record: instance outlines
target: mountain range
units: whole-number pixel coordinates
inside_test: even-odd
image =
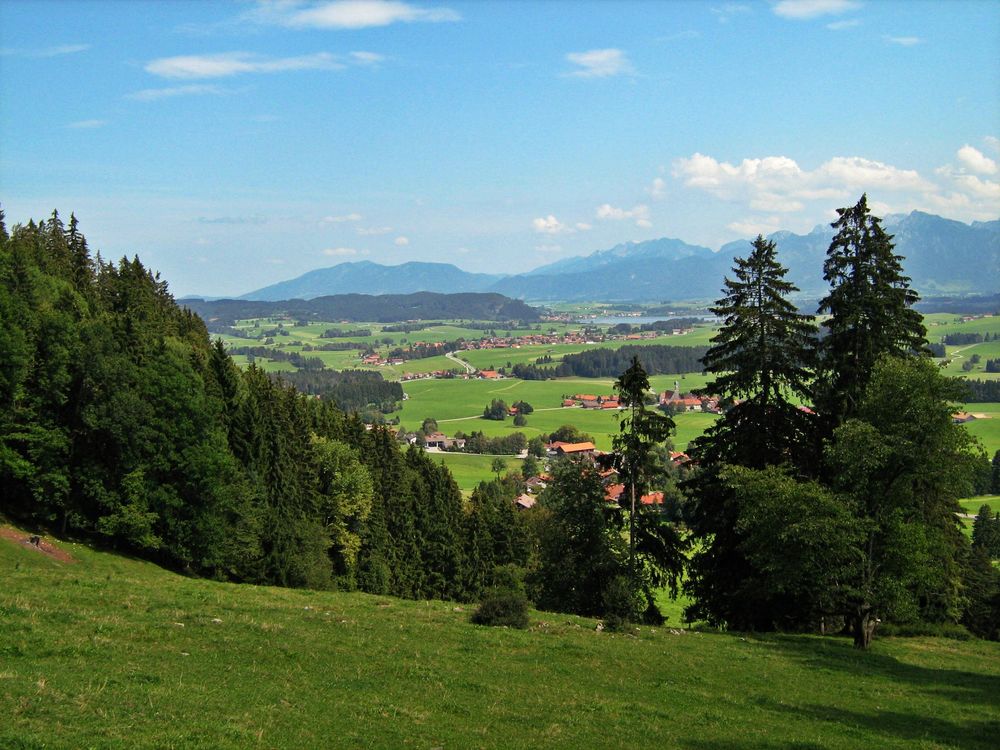
[[[516,275],[497,275],[466,272],[451,264],[411,262],[389,267],[368,261],[344,263],[316,271],[245,294],[239,299],[254,300],[308,299],[320,296],[351,293],[378,294],[429,291],[442,293],[493,292],[530,301],[624,301],[703,300],[716,298],[735,258],[749,253],[749,240],[728,243],[716,251],[669,237],[641,242],[629,242],[585,256],[568,258]],[[893,235],[897,254],[904,257],[903,268],[912,280],[912,286],[923,295],[991,294],[1000,289],[1000,220],[967,224],[914,210],[911,214],[886,216],[882,225]],[[768,236],[777,243],[779,261],[789,269],[788,278],[799,287],[803,296],[820,296],[826,292],[821,268],[834,231],[826,224],[802,236],[783,230]]]

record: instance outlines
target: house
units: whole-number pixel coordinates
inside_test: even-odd
[[[703,407],[702,398],[692,393],[682,394],[678,389],[673,390],[668,390],[660,394],[659,400],[660,406],[668,406],[679,411],[700,411]]]
[[[605,488],[605,501],[618,503],[625,491],[625,486],[622,482],[610,485]]]
[[[606,400],[601,403],[601,409],[616,409],[620,408],[619,401],[611,399],[610,400]]]
[[[527,510],[531,508],[536,504],[537,499],[527,494],[520,494],[515,501],[515,508],[518,510]]]
[[[641,495],[640,503],[647,506],[654,505],[662,505],[664,500],[664,493],[661,491],[657,491]]]
[[[595,454],[596,448],[594,444],[590,441],[578,443],[559,443],[555,450],[555,455],[568,457],[585,460],[592,462]]]
[[[546,487],[548,482],[541,476],[534,476],[526,480],[525,485],[528,492],[536,492]]]
[[[463,449],[466,442],[464,438],[449,438],[439,431],[425,436],[425,448],[429,449],[444,450],[449,450],[453,448]]]
[[[966,412],[957,412],[952,415],[953,423],[960,424],[969,422],[973,421],[977,418],[976,415]]]
[[[500,377],[499,373],[494,370],[480,370],[479,373],[479,377],[483,379],[499,379]]]
[[[575,407],[578,403],[572,399],[565,399],[561,402],[563,407]]]

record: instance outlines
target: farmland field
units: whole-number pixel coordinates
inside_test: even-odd
[[[291,748],[308,747],[585,748],[644,747],[693,749],[724,748],[992,748],[1000,728],[1000,643],[925,638],[877,638],[871,653],[857,653],[846,638],[788,635],[745,635],[643,627],[628,636],[597,632],[593,619],[533,611],[527,631],[471,626],[468,606],[438,601],[415,602],[376,596],[227,584],[176,576],[150,564],[69,544],[59,545],[76,559],[63,564],[20,545],[0,539],[0,569],[5,571],[0,611],[0,746],[12,748]]]

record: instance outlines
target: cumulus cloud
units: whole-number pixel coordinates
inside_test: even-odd
[[[632,74],[634,70],[625,53],[619,49],[609,48],[570,53],[565,56],[567,60],[577,66],[577,69],[567,74],[568,76],[586,78],[601,78]]]
[[[622,209],[606,203],[598,207],[595,214],[596,218],[600,220],[611,220],[615,221],[630,220],[634,220],[636,225],[640,227],[647,228],[651,227],[652,223],[649,219],[649,209],[647,205],[643,204],[637,205],[631,209]]]
[[[251,73],[272,73],[302,70],[329,70],[342,69],[346,66],[330,53],[322,52],[308,55],[279,58],[271,58],[247,52],[238,51],[204,55],[177,56],[157,59],[150,62],[144,68],[148,73],[170,79],[198,79],[228,77]]]
[[[333,257],[348,257],[357,255],[359,251],[357,249],[349,247],[338,247],[334,248],[327,248],[321,251],[323,255]]]
[[[666,183],[664,179],[660,177],[655,177],[647,191],[652,198],[657,199],[661,199],[665,197],[666,193]]]
[[[553,235],[573,233],[575,230],[559,221],[555,216],[550,214],[549,216],[534,219],[532,223],[534,230],[539,233]]]
[[[581,231],[588,231],[592,229],[592,225],[588,223],[584,222],[577,222],[574,226],[576,230]]]
[[[394,228],[387,226],[380,227],[359,227],[356,231],[359,236],[376,236],[388,234],[392,232]]]
[[[395,0],[336,0],[332,2],[316,2],[304,3],[293,0],[283,0],[278,2],[259,2],[257,8],[247,15],[247,19],[260,23],[275,24],[298,29],[352,30],[387,26],[397,23],[430,23],[453,22],[461,20],[460,14],[448,7],[425,7]]]
[[[399,247],[404,247],[409,245],[410,241],[408,237],[404,236],[399,236],[394,239],[394,244]]]
[[[781,17],[794,20],[808,20],[826,15],[838,15],[859,8],[861,3],[852,0],[781,0],[772,6],[773,13]]]
[[[958,150],[957,154],[957,158],[965,168],[978,174],[986,174],[988,175],[997,174],[998,170],[997,163],[975,148],[967,144]]]
[[[729,226],[748,235],[779,224],[775,217],[806,212],[813,218],[823,206],[846,205],[863,192],[871,193],[871,203],[881,200],[884,213],[918,209],[934,211],[965,220],[995,218],[1000,212],[1000,184],[992,177],[1000,169],[995,162],[967,144],[957,151],[955,164],[942,166],[931,176],[923,176],[916,171],[857,156],[831,158],[814,169],[804,169],[792,159],[784,156],[771,156],[728,163],[700,153],[674,161],[673,174],[685,185],[768,216],[750,216]]]
[[[339,224],[351,222],[357,222],[362,220],[362,215],[356,212],[343,215],[330,215],[323,217],[320,221],[321,224]]]

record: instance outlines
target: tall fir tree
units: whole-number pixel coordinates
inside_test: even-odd
[[[909,286],[910,279],[903,273],[901,256],[895,254],[892,238],[881,226],[881,220],[871,214],[865,194],[855,206],[837,209],[839,217],[832,225],[836,232],[829,248],[824,266],[824,278],[831,286],[829,294],[820,302],[819,311],[830,315],[825,324],[829,332],[820,345],[820,375],[817,379],[816,400],[827,437],[843,421],[857,415],[857,406],[877,362],[882,355],[903,355],[915,352],[927,352],[926,332],[921,315],[912,307],[920,298]]]
[[[766,575],[747,558],[740,519],[743,508],[739,497],[720,474],[726,464],[758,469],[785,464],[801,474],[813,472],[815,463],[812,417],[793,402],[809,396],[809,381],[815,356],[815,327],[809,316],[801,315],[787,297],[798,289],[784,278],[788,270],[777,262],[775,243],[758,236],[747,259],[736,259],[732,277],[724,280],[724,295],[711,310],[724,321],[703,361],[706,370],[716,376],[703,390],[733,405],[690,449],[700,466],[687,485],[693,496],[686,516],[694,537],[702,541],[691,562],[685,589],[696,598],[687,615],[738,628],[771,629],[781,617],[782,607],[762,584]]]

